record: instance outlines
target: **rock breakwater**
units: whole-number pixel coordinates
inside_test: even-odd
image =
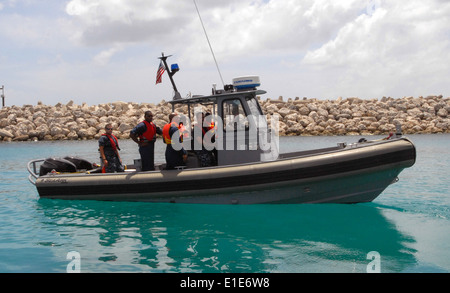
[[[407,134],[430,133],[450,133],[450,120],[448,116],[450,109],[450,99],[442,96],[429,96],[427,97],[406,97],[398,99],[384,97],[380,99],[339,98],[335,100],[326,100],[301,98],[282,100],[284,98],[260,100],[261,107],[268,116],[277,115],[279,120],[279,135],[377,135],[386,134],[395,131],[395,124],[401,124],[403,133]],[[130,130],[143,119],[144,111],[149,110],[153,111],[155,124],[161,127],[168,122],[168,115],[172,112],[171,105],[163,100],[157,104],[149,103],[115,102],[90,106],[85,103],[78,105],[71,101],[66,104],[59,103],[53,106],[45,105],[40,102],[35,105],[12,106],[1,108],[0,113],[0,141],[55,140],[75,140],[98,139],[103,132],[106,124],[111,123],[115,129],[114,134],[120,139],[128,139]],[[176,111],[183,113],[183,109],[177,107]]]

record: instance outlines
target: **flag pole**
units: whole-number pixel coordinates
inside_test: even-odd
[[[0,89],[2,92],[1,96],[2,100],[2,107],[5,107],[5,100],[4,89],[4,85],[2,85],[2,87]]]
[[[177,88],[174,81],[172,77],[176,72],[176,71],[174,72],[170,71],[166,61],[167,58],[172,56],[173,55],[166,56],[165,57],[163,52],[162,55],[162,56],[157,58],[163,61],[166,70],[168,74],[174,90],[175,92],[175,94],[173,98],[174,100],[181,99],[181,96],[177,89]]]

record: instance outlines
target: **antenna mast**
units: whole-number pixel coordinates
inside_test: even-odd
[[[198,8],[195,0],[193,0],[195,6],[200,20],[202,26],[208,43],[212,54],[217,68],[219,74],[223,85],[225,88],[225,86],[219,67],[213,50],[209,39],[205,28]]]

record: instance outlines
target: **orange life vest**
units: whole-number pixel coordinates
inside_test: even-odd
[[[102,134],[102,136],[106,136],[110,140],[111,146],[112,147],[114,151],[120,150],[117,137],[116,138],[113,134],[109,135],[105,133],[106,134]]]
[[[156,134],[156,127],[154,123],[153,122],[149,123],[148,121],[144,120],[145,121],[141,121],[146,125],[147,130],[141,135],[139,136],[141,141],[142,141],[145,139],[148,141],[152,141],[154,138]]]
[[[178,128],[179,127],[177,123],[172,122],[165,125],[162,131],[163,139],[164,143],[167,144],[172,144],[172,140],[170,136],[170,129],[172,126],[173,125]]]
[[[186,129],[183,123],[182,125],[180,122],[179,129],[182,137],[183,135],[183,138],[187,138],[185,139],[189,138],[189,133]]]

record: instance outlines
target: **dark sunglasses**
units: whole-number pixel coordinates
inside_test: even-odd
[[[112,128],[104,128],[107,130],[112,130]]]

